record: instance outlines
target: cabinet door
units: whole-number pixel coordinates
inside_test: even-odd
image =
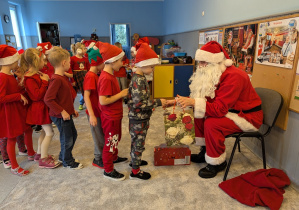
[[[173,85],[174,71],[174,67],[172,66],[156,66],[154,72],[154,98],[164,98],[173,97]]]
[[[184,96],[188,96],[190,95],[190,91],[189,87],[190,83],[189,80],[193,72],[193,65],[187,65],[185,66],[175,66],[174,69],[174,97],[176,97],[176,95]]]

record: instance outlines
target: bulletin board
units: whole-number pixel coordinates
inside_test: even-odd
[[[216,41],[220,43],[221,45],[223,42],[223,28],[216,28],[207,30],[199,31],[199,43],[198,48],[200,48],[205,44],[210,41]]]
[[[297,69],[293,85],[292,93],[291,96],[289,109],[292,111],[299,113],[299,60],[298,56],[299,56],[297,51]]]
[[[268,66],[253,62],[252,76],[251,80],[253,87],[260,87],[265,88],[272,89],[280,93],[284,99],[284,103],[280,113],[276,122],[276,126],[286,131],[287,127],[289,113],[289,109],[299,113],[299,99],[295,99],[296,92],[299,97],[299,90],[297,93],[299,79],[299,71],[296,76],[297,64],[299,58],[298,41],[295,56],[295,61],[293,67],[290,69],[274,66]],[[279,17],[267,18],[240,23],[233,25],[229,25],[223,26],[222,30],[224,31],[228,28],[238,27],[251,24],[258,24],[259,27],[261,22],[262,23],[296,17],[299,17],[299,13],[293,13],[295,14],[281,16]],[[199,48],[203,46],[203,44],[199,44]],[[199,31],[199,34],[206,31]],[[224,36],[221,37],[224,39]],[[258,45],[258,43],[255,44]]]

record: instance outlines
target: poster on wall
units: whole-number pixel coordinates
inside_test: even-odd
[[[6,46],[7,45],[13,47],[16,49],[17,49],[17,45],[16,40],[14,35],[5,35]]]
[[[213,31],[208,31],[204,33],[204,44],[205,44],[211,41],[215,41],[219,42],[219,30],[215,30]]]
[[[245,71],[249,74],[253,74],[252,73],[256,43],[257,27],[259,26],[256,24],[251,24],[253,25],[248,25],[240,26],[232,28],[227,28],[225,29],[223,46],[226,51],[227,51],[235,66]]]
[[[204,39],[204,33],[202,32],[203,33],[199,33],[199,44],[205,44]]]
[[[299,17],[292,18],[274,21],[269,22],[261,23],[259,27],[258,41],[258,45],[256,51],[256,58],[255,62],[259,64],[268,65],[286,68],[292,69],[294,62],[296,47],[298,38],[299,22]]]
[[[295,94],[295,97],[294,98],[298,100],[299,100],[299,79],[297,85],[297,86]]]

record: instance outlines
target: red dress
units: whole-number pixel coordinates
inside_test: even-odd
[[[24,79],[24,84],[29,97],[30,98],[32,102],[28,108],[26,120],[26,123],[32,125],[38,125],[51,124],[52,122],[49,115],[49,109],[44,102],[44,97],[48,87],[48,81],[42,80],[38,74],[35,74],[31,76],[25,76]]]
[[[25,122],[26,118],[26,109],[20,100],[21,98],[20,89],[16,80],[13,75],[8,75],[4,73],[0,72],[0,117],[1,121],[0,132],[0,138],[6,137],[9,138],[14,138],[24,133],[24,132],[28,127]]]

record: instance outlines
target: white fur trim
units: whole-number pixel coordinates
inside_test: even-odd
[[[0,63],[1,67],[3,65],[9,65],[14,63],[19,60],[19,54],[18,52],[14,54],[14,55],[3,58],[0,58]]]
[[[234,113],[228,112],[225,116],[230,119],[244,132],[254,132],[259,130],[255,127],[244,118],[240,117],[238,114]]]
[[[225,160],[226,162],[226,152],[225,152],[218,157],[217,158],[208,156],[206,152],[205,157],[205,159],[208,164],[213,165],[219,165],[223,163]]]
[[[206,145],[205,140],[205,138],[203,137],[195,137],[195,145],[200,146],[205,146]]]
[[[118,60],[124,56],[126,54],[122,51],[121,53],[116,56],[109,59],[104,62],[106,64],[112,63]]]
[[[206,107],[206,100],[203,98],[195,98],[194,113],[194,117],[197,118],[203,118],[205,117]]]
[[[87,49],[89,49],[95,46],[95,42],[91,42],[88,47]]]
[[[213,53],[199,49],[196,51],[195,60],[200,61],[204,61],[210,63],[218,63],[222,62],[225,58],[225,56],[223,52],[217,53]]]
[[[160,64],[160,62],[158,58],[153,58],[145,60],[144,60],[134,64],[136,65],[134,66],[139,67],[143,67],[152,65],[156,65]]]
[[[227,59],[224,61],[224,65],[228,67],[231,66],[232,66],[233,62],[231,59]]]

